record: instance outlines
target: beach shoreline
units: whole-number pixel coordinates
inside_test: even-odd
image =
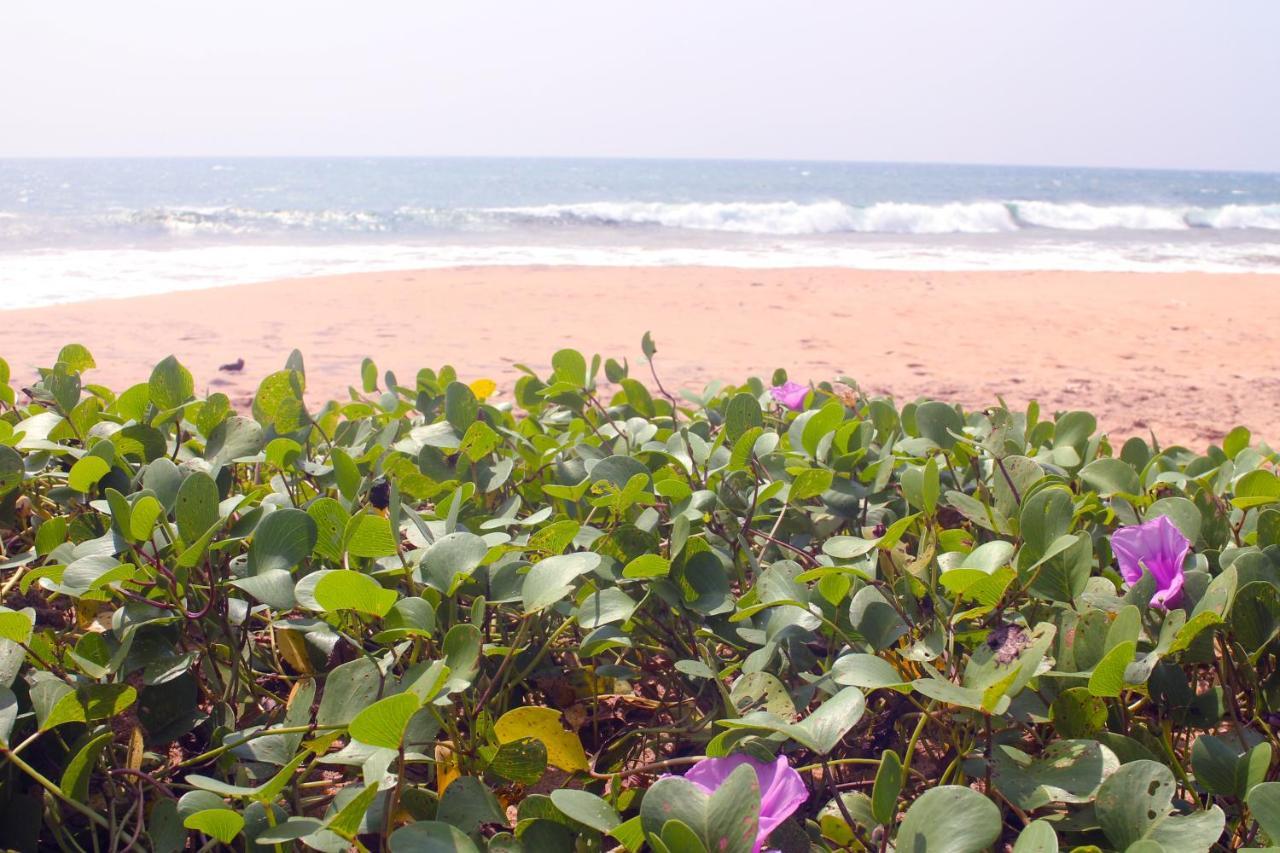
[[[889,393],[900,401],[926,396],[975,408],[1002,398],[1014,408],[1036,398],[1044,411],[1088,409],[1114,438],[1155,434],[1163,444],[1182,443],[1199,450],[1242,422],[1259,438],[1274,439],[1280,416],[1280,375],[1273,369],[1280,346],[1272,334],[1280,309],[1272,307],[1280,276],[1254,273],[962,272],[881,271],[832,268],[631,267],[508,267],[488,266],[344,274],[2,311],[5,333],[0,353],[10,364],[14,387],[21,387],[69,341],[87,345],[99,365],[85,380],[119,389],[146,379],[153,364],[172,352],[192,371],[200,393],[222,391],[244,406],[263,376],[282,367],[291,349],[301,349],[307,363],[308,399],[346,398],[366,355],[408,383],[419,367],[453,364],[462,379],[492,378],[505,393],[519,375],[518,362],[545,373],[554,350],[567,346],[630,362],[632,375],[651,385],[638,342],[647,330],[656,342],[658,374],[669,388],[699,388],[709,381],[741,382],[783,366],[799,382],[850,376],[871,393]],[[218,366],[244,358],[242,373],[221,372]]]

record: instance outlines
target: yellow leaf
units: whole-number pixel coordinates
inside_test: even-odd
[[[140,726],[136,725],[132,727],[128,749],[126,763],[127,768],[135,770],[140,770],[144,753],[144,743],[142,733]]]
[[[577,735],[563,727],[558,710],[537,706],[515,708],[503,715],[495,724],[495,732],[500,742],[504,744],[526,738],[536,739],[544,745],[547,751],[548,763],[569,772],[590,770],[583,745]]]
[[[307,650],[305,637],[301,632],[290,629],[276,628],[275,633],[275,639],[280,657],[286,662],[297,672],[303,674],[314,674]]]
[[[469,386],[474,395],[481,401],[493,394],[497,387],[496,383],[492,379],[483,378],[472,381]]]
[[[102,602],[81,599],[76,601],[75,612],[77,627],[83,630],[92,630],[100,633],[104,628],[95,625],[97,615],[103,608]]]
[[[442,796],[449,785],[460,776],[457,756],[449,743],[445,742],[436,743],[434,756],[436,764],[437,784],[437,794]]]

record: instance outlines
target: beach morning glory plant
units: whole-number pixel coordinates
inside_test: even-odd
[[[775,400],[792,411],[799,411],[803,409],[804,400],[809,390],[807,386],[789,380],[782,385],[772,387],[769,392]]]
[[[1157,589],[1150,602],[1151,606],[1161,609],[1176,607],[1180,601],[1184,580],[1183,563],[1189,551],[1191,543],[1167,516],[1160,516],[1139,525],[1121,527],[1111,536],[1111,547],[1117,559],[1123,579],[1131,585],[1141,580],[1144,569],[1150,572],[1155,580]]]
[[[761,797],[757,836],[753,851],[759,853],[770,834],[799,808],[808,798],[808,792],[799,773],[790,765],[784,756],[771,763],[764,762],[745,754],[735,754],[727,757],[708,758],[695,764],[683,777],[710,794],[719,788],[728,778],[732,772],[743,765],[750,766],[756,774]]]

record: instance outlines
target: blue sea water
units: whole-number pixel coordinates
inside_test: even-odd
[[[0,160],[0,308],[157,292],[284,277],[377,269],[526,264],[809,266],[896,269],[1040,269],[1280,272],[1280,174],[817,162],[693,161],[574,159],[374,158],[194,159]]]

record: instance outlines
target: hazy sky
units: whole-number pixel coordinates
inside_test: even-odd
[[[220,0],[200,4],[170,0],[8,0],[0,4],[0,156],[345,154],[717,157],[1065,164],[1280,170],[1280,3],[1275,0],[878,0],[650,0],[642,3],[448,0]]]

